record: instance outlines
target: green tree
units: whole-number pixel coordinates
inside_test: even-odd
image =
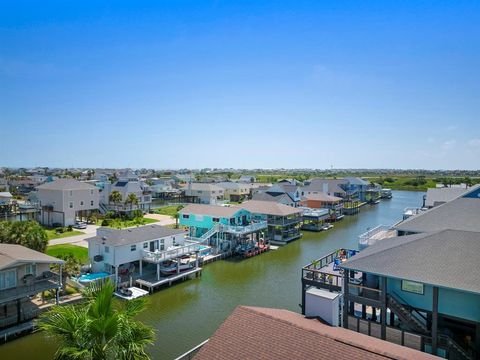
[[[139,204],[139,200],[135,193],[130,193],[127,197],[125,204],[130,204],[130,210],[132,210],[133,206],[133,205],[137,205]]]
[[[37,322],[38,328],[45,331],[46,335],[54,339],[59,346],[54,356],[55,359],[98,360],[105,360],[116,359],[125,360],[150,359],[145,350],[146,346],[153,344],[155,335],[152,328],[133,318],[145,308],[145,298],[140,298],[123,302],[115,301],[112,295],[115,289],[114,284],[108,281],[101,286],[93,286],[86,288],[83,294],[86,301],[77,305],[55,306],[49,311],[41,315]]]
[[[48,237],[46,232],[37,221],[18,221],[16,222],[2,222],[0,226],[0,242],[5,243],[21,245],[37,251],[44,252],[48,244]]]
[[[119,203],[123,202],[122,201],[122,196],[120,192],[116,190],[113,190],[109,195],[109,203],[115,203],[113,204],[117,207]]]

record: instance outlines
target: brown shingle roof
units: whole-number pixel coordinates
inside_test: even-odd
[[[361,360],[374,359],[387,359],[434,360],[434,356],[341,328],[324,325],[317,320],[307,319],[300,315],[286,310],[240,306],[230,315],[193,359],[198,360],[207,360],[273,359],[356,359]]]
[[[59,259],[34,250],[28,248],[20,245],[12,244],[5,244],[1,243],[0,246],[0,270],[6,268],[13,266],[18,263],[27,263],[31,262],[40,263],[63,263],[63,261]]]
[[[238,206],[249,211],[252,213],[261,214],[281,216],[286,216],[303,212],[300,209],[274,202],[268,201],[255,200],[251,200],[243,203]]]

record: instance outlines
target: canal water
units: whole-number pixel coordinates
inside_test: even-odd
[[[383,200],[376,206],[365,205],[358,215],[347,216],[332,229],[322,233],[303,232],[302,238],[276,250],[245,260],[224,260],[209,264],[205,267],[201,278],[190,280],[160,291],[148,297],[149,302],[148,309],[138,318],[156,329],[156,343],[149,351],[153,359],[173,359],[208,338],[237,305],[245,305],[280,308],[300,312],[301,292],[301,268],[312,260],[341,247],[356,248],[359,235],[368,229],[381,224],[390,225],[400,220],[405,207],[421,206],[423,193],[417,192],[393,191],[393,199]],[[55,349],[55,344],[45,338],[43,334],[36,333],[0,346],[0,360],[38,359],[51,359]]]

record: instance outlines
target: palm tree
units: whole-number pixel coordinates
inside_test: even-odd
[[[133,205],[138,205],[139,201],[139,200],[135,193],[130,193],[127,197],[125,204],[130,204],[130,210],[132,210]]]
[[[184,206],[180,205],[176,208],[176,211],[174,215],[175,221],[175,228],[179,229],[178,228],[178,224],[179,216],[180,216],[179,211],[183,209],[183,207]]]
[[[48,244],[48,237],[46,232],[38,222],[34,221],[18,221],[14,222],[5,222],[0,228],[0,243],[18,244],[40,252],[44,252]]]
[[[116,208],[117,206],[117,204],[122,202],[122,196],[120,192],[116,190],[113,190],[109,195],[109,203],[113,202],[115,206]]]
[[[115,285],[109,281],[100,286],[87,287],[83,294],[87,301],[77,305],[55,306],[49,311],[41,315],[37,323],[39,329],[44,330],[47,335],[55,340],[59,347],[54,355],[54,359],[102,360],[119,359],[123,360],[138,359],[149,359],[144,347],[153,344],[155,335],[152,328],[133,318],[145,308],[145,298],[140,298],[123,302],[116,302],[112,295],[115,289]]]

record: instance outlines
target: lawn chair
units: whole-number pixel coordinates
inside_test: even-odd
[[[334,260],[333,269],[334,271],[338,271],[340,270],[339,265],[341,264],[341,260],[339,258],[335,258]]]

